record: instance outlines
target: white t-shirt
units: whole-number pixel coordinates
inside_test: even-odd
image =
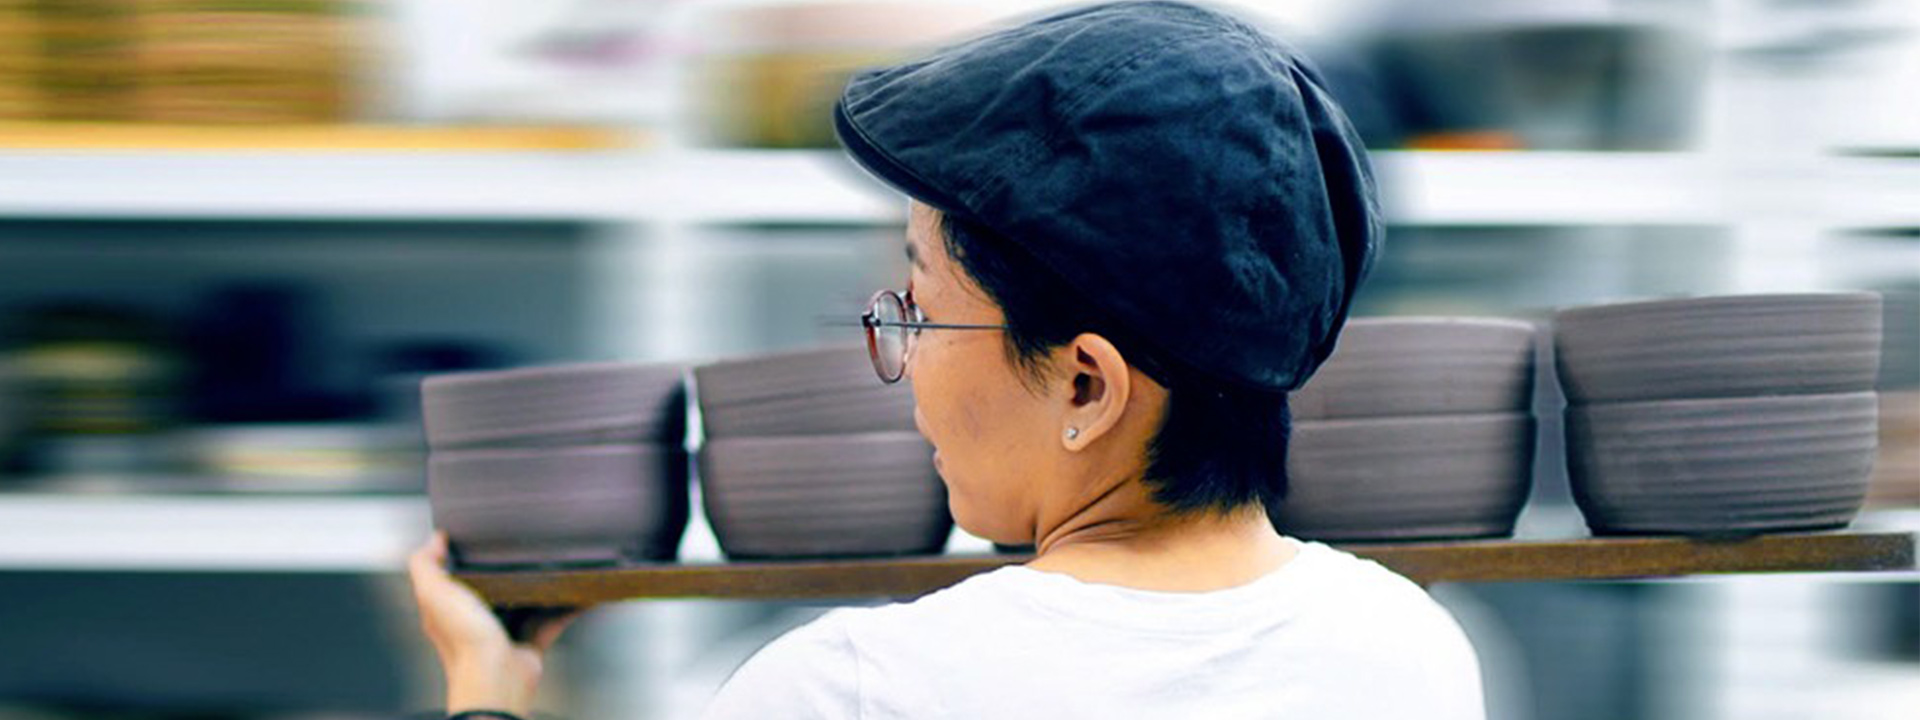
[[[1299,543],[1296,557],[1272,573],[1247,585],[1206,593],[1154,592],[1081,582],[1068,576],[1012,566],[985,573],[912,603],[835,611],[765,646],[735,673],[708,709],[707,717],[727,720],[947,718],[976,720],[1162,718],[1222,720],[1246,718],[1480,720],[1485,716],[1476,654],[1454,619],[1418,586],[1372,562],[1317,543]]]

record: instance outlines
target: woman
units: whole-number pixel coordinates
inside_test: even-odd
[[[864,320],[880,379],[912,381],[919,429],[931,441],[956,521],[971,533],[1000,543],[1037,545],[1032,562],[987,573],[911,603],[833,612],[767,646],[731,677],[709,711],[716,718],[1137,717],[1481,718],[1477,660],[1455,622],[1417,587],[1373,563],[1276,533],[1265,510],[1284,500],[1288,391],[1301,385],[1330,351],[1382,234],[1371,174],[1358,138],[1303,57],[1259,30],[1211,10],[1170,2],[1133,2],[1078,9],[983,37],[920,61],[855,76],[835,108],[836,129],[856,162],[911,197],[906,249],[912,265],[906,293],[881,292]],[[510,643],[481,600],[445,575],[443,539],[417,552],[412,567],[426,628],[448,668],[450,708],[527,711],[542,659],[565,620],[544,625],[526,645]]]

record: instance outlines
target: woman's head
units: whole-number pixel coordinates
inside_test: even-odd
[[[1284,493],[1288,418],[1284,393],[1227,388],[1166,358],[1094,309],[1098,299],[1081,297],[1018,245],[982,226],[914,203],[908,230],[912,296],[931,323],[1005,325],[1001,333],[927,331],[919,337],[908,370],[918,404],[917,421],[934,446],[958,522],[971,532],[1002,543],[1027,543],[1098,501],[1142,520],[1253,509],[1277,501]]]
[[[1120,505],[1148,517],[1254,508],[1277,501],[1285,490],[1286,392],[1301,386],[1330,352],[1384,232],[1365,146],[1308,60],[1288,44],[1245,22],[1205,7],[1166,1],[1118,3],[1071,9],[942,50],[930,57],[855,74],[833,109],[836,133],[852,158],[872,174],[925,204],[914,209],[915,295],[932,323],[1005,326],[1001,331],[930,330],[921,335],[911,366],[922,429],[938,449],[962,526],[1000,542],[1026,542],[1075,507]]]

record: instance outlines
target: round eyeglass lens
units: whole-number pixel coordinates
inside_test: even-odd
[[[871,346],[875,368],[882,378],[890,382],[900,379],[904,373],[908,329],[900,324],[906,320],[903,301],[895,293],[883,293],[875,298],[869,313],[873,320],[868,330],[871,335]]]

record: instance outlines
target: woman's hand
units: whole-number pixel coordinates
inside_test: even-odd
[[[449,713],[478,709],[502,710],[529,717],[542,674],[546,652],[581,611],[532,616],[522,630],[523,640],[516,642],[489,606],[473,590],[451,577],[446,570],[447,540],[444,531],[438,531],[410,556],[409,571],[424,632],[437,650],[446,676]]]

